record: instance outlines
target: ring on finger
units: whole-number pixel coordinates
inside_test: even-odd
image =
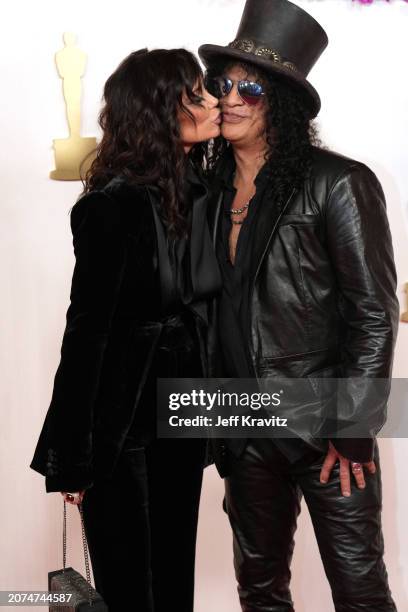
[[[362,464],[357,462],[351,462],[351,468],[353,473],[356,474],[361,473],[362,471]]]
[[[79,493],[66,493],[67,501],[73,502],[79,499]]]

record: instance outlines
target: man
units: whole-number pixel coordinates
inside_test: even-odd
[[[224,283],[223,293],[214,311],[219,343],[213,338],[208,346],[214,374],[228,377],[337,378],[350,380],[390,379],[398,321],[395,266],[383,192],[374,174],[365,165],[315,146],[317,140],[311,121],[320,109],[320,98],[306,77],[328,43],[326,33],[309,14],[286,0],[247,0],[236,39],[227,46],[203,45],[198,51],[207,68],[207,88],[219,97],[223,116],[221,154],[214,181],[213,234]],[[215,462],[226,483],[225,505],[234,535],[234,561],[242,609],[246,612],[286,612],[294,610],[289,588],[293,540],[302,493],[308,506],[337,612],[395,612],[383,559],[380,468],[376,435],[384,422],[384,397],[373,398],[364,384],[347,397],[350,419],[372,423],[367,437],[348,438],[307,435],[284,439],[225,440],[214,445]],[[221,368],[215,364],[221,354]]]

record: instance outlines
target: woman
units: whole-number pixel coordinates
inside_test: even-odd
[[[82,505],[96,588],[106,600],[110,611],[136,610],[146,612],[172,609],[189,612],[193,609],[194,560],[197,519],[206,441],[197,439],[156,439],[156,379],[160,377],[198,377],[206,375],[205,333],[207,300],[220,289],[220,278],[206,223],[206,190],[191,161],[202,159],[200,143],[219,135],[219,103],[203,87],[201,70],[194,56],[182,49],[148,51],[143,49],[128,56],[106,82],[100,124],[104,134],[85,182],[84,194],[71,210],[71,224],[76,260],[66,327],[51,402],[31,466],[46,477],[46,491],[60,491],[68,502]]]

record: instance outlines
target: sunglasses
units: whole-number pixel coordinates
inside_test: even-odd
[[[245,80],[239,80],[237,83],[237,90],[239,95],[244,102],[249,105],[256,105],[265,94],[262,85],[256,82]],[[206,78],[205,85],[208,92],[219,99],[228,95],[232,91],[234,83],[232,80],[227,77],[221,76],[223,77]]]

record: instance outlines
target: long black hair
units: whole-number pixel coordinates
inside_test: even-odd
[[[162,214],[167,223],[169,231],[178,234],[185,230],[185,210],[186,204],[183,200],[183,180],[186,163],[186,156],[181,142],[178,115],[179,108],[194,120],[192,113],[182,102],[183,92],[195,104],[200,104],[201,98],[193,93],[194,87],[203,75],[197,59],[185,49],[153,50],[141,49],[128,55],[108,79],[104,87],[103,98],[104,104],[99,116],[99,122],[103,135],[96,151],[96,156],[85,178],[83,193],[102,188],[114,177],[120,175],[130,182],[138,185],[153,184],[159,187],[161,194]],[[202,159],[203,149],[198,144],[190,154],[196,159]]]
[[[275,76],[249,63],[242,63],[229,60],[222,60],[211,65],[206,74],[206,78],[210,79],[223,74],[234,66],[238,66],[264,86],[268,106],[265,118],[265,135],[268,148],[266,155],[270,179],[274,187],[275,201],[277,205],[281,204],[294,188],[299,188],[311,169],[313,146],[321,146],[316,126],[311,117],[310,108],[306,96],[300,88],[292,85],[289,81]],[[220,136],[211,144],[210,173],[216,171],[219,162],[228,147],[227,141]]]

